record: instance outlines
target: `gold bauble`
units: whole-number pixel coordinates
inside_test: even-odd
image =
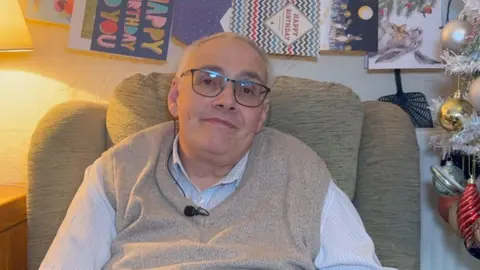
[[[446,100],[441,106],[438,112],[438,120],[441,127],[448,131],[460,131],[463,127],[463,120],[470,117],[474,111],[473,106],[469,102],[462,98],[454,97]]]

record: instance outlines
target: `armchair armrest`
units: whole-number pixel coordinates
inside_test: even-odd
[[[393,104],[375,101],[364,102],[365,109],[363,130],[359,153],[356,189],[354,202],[368,232],[375,243],[377,254],[383,265],[403,269],[420,269],[420,185],[419,150],[414,127],[408,115],[399,107]]]
[[[40,264],[53,240],[71,202],[77,190],[83,179],[85,169],[97,159],[107,149],[105,120],[107,105],[84,101],[71,101],[56,106],[49,111],[39,122],[32,136],[28,156],[27,167],[28,190],[27,203],[28,229],[28,269],[38,269]]]

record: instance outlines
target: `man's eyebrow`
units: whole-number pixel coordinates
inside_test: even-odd
[[[259,82],[264,82],[264,81],[258,73],[253,71],[242,71],[239,77],[246,77],[246,78],[255,80]]]
[[[260,82],[264,82],[264,81],[260,75],[257,72],[253,71],[242,71],[237,77],[241,79],[250,79],[255,80]],[[217,72],[221,74],[224,74],[224,70],[220,67],[215,65],[204,65],[199,68],[212,71]]]
[[[221,67],[214,65],[206,65],[202,66],[198,69],[201,69],[213,71],[218,73],[223,74],[223,69]]]

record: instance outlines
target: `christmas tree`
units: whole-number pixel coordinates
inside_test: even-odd
[[[437,0],[379,0],[379,15],[380,19],[387,17],[387,18],[391,15],[394,10],[398,17],[402,15],[407,18],[411,16],[415,12],[421,13],[425,16],[432,13],[433,8],[437,5]]]
[[[478,114],[480,107],[480,0],[464,0],[465,6],[458,18],[450,21],[443,27],[442,34],[442,44],[444,48],[442,56],[443,63],[446,73],[455,77],[457,81],[457,86],[452,95],[445,98],[440,98],[434,101],[435,105],[433,111],[437,113],[438,123],[441,128],[438,129],[439,133],[431,138],[431,144],[442,149],[443,155],[445,156],[452,152],[462,152],[467,155],[475,155],[480,157],[480,117]]]
[[[472,163],[468,165],[470,175],[467,181],[463,181],[459,176],[457,180],[448,174],[437,173],[434,182],[445,184],[434,185],[438,193],[444,196],[447,190],[451,196],[460,196],[455,222],[458,226],[451,224],[459,231],[466,248],[471,255],[480,259],[480,193],[477,186],[475,167],[476,169],[480,160],[480,32],[480,0],[464,0],[465,6],[457,19],[451,20],[442,28],[441,39],[444,50],[442,55],[443,65],[447,74],[454,76],[457,82],[457,86],[449,97],[434,100],[435,105],[431,110],[436,113],[438,123],[437,134],[430,138],[431,146],[441,148],[443,159],[456,155],[468,156]],[[432,172],[446,172],[453,167],[444,166],[435,171],[435,167],[431,166]],[[456,191],[447,188],[449,184],[460,188]]]

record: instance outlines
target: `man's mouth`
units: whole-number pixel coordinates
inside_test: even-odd
[[[203,121],[214,124],[223,125],[229,128],[233,129],[237,129],[237,128],[234,124],[229,121],[218,118],[205,118],[207,119],[203,119]]]

